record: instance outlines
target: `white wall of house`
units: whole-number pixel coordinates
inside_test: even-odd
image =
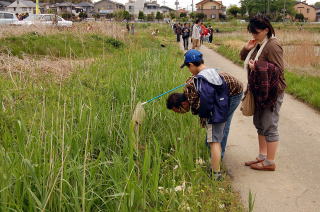
[[[129,2],[125,4],[125,8],[130,14],[137,15],[139,14],[139,11],[144,11],[144,8],[145,0],[137,0],[133,1],[129,1]]]
[[[35,14],[35,8],[29,7],[12,7],[8,8],[7,6],[6,11],[14,13],[24,13]]]

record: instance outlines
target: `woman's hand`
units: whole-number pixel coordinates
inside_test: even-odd
[[[253,40],[249,40],[244,47],[245,47],[246,50],[250,50],[254,48],[257,42],[258,41],[251,39]]]
[[[251,59],[250,59],[248,64],[250,69],[253,70],[254,70],[255,65],[255,61]]]

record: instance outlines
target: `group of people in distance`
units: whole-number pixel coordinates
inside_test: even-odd
[[[189,49],[189,39],[191,36],[192,48],[199,48],[202,43],[203,45],[203,42],[207,42],[212,43],[214,30],[211,25],[207,26],[198,20],[191,26],[189,23],[185,23],[182,25],[181,23],[175,24],[172,25],[173,30],[176,35],[177,39],[177,42],[180,42],[182,36],[184,47],[184,49],[187,50]]]
[[[229,131],[232,118],[234,112],[240,103],[243,95],[247,95],[251,92],[255,103],[253,118],[253,122],[256,129],[259,147],[259,151],[256,158],[251,161],[244,162],[244,166],[249,166],[251,169],[263,171],[273,171],[276,169],[275,160],[278,144],[280,139],[278,129],[279,113],[283,100],[286,85],[284,75],[283,50],[275,36],[275,32],[268,18],[262,15],[258,15],[250,19],[247,29],[252,35],[252,39],[247,42],[241,51],[240,56],[244,63],[244,73],[248,78],[248,84],[244,93],[243,84],[233,76],[227,73],[219,72],[215,69],[206,67],[204,62],[202,53],[196,49],[192,49],[186,52],[184,56],[184,62],[181,68],[187,67],[192,76],[186,80],[186,84],[183,93],[174,93],[170,95],[167,100],[167,108],[178,113],[185,113],[191,110],[192,114],[200,116],[200,126],[206,128],[206,142],[210,148],[211,158],[211,168],[214,179],[221,180],[222,176],[220,166],[220,162],[224,158]],[[201,31],[199,23],[197,22],[193,25],[192,35]],[[196,48],[200,42],[200,36],[192,37],[193,47]]]

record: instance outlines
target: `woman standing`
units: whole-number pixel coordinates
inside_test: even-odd
[[[280,108],[282,104],[284,95],[284,90],[286,86],[284,76],[283,50],[275,36],[274,30],[267,17],[258,15],[251,19],[247,28],[252,35],[253,39],[248,41],[242,50],[240,54],[242,60],[245,60],[244,64],[244,68],[248,73],[248,87],[253,95],[255,103],[255,109],[253,119],[254,124],[257,130],[259,145],[259,154],[255,160],[246,162],[245,165],[257,170],[273,171],[277,168],[274,162],[279,141],[278,125]]]

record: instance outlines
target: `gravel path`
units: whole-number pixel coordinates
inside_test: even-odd
[[[305,104],[300,102],[290,95],[286,94],[284,100],[280,113],[280,144],[276,160],[277,170],[274,172],[266,172],[256,171],[244,166],[244,161],[255,159],[258,153],[258,144],[256,131],[252,122],[252,117],[246,117],[242,115],[239,109],[235,112],[232,123],[224,162],[233,181],[234,188],[240,193],[244,205],[247,206],[248,195],[250,190],[256,195],[254,210],[256,212],[320,212],[320,141],[320,114],[316,111]],[[209,48],[203,46],[199,49],[204,55],[205,64],[209,67],[220,68],[221,71],[227,72],[238,78],[245,84],[246,82],[246,75],[241,67],[233,63]]]

